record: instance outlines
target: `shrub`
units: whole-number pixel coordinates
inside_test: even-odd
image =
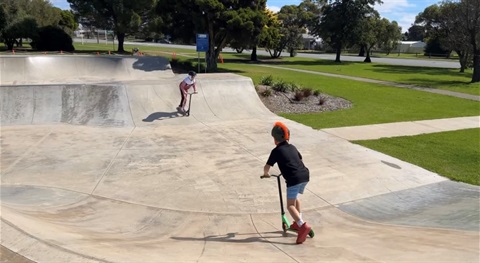
[[[320,91],[318,90],[316,90],[313,92],[314,96],[318,96],[317,97],[320,95]]]
[[[197,67],[192,63],[193,62],[188,60],[186,61],[181,61],[177,59],[172,59],[170,62],[170,64],[172,68],[175,72],[187,72],[193,70],[193,71],[197,71],[198,69],[198,64]],[[201,65],[200,70],[200,72],[203,72],[204,69]]]
[[[324,105],[325,101],[326,103],[326,98],[324,97],[320,97],[319,100],[319,105]]]
[[[75,50],[73,44],[72,38],[62,29],[54,26],[46,26],[39,29],[38,34],[33,40],[31,44],[35,49],[42,51],[66,51],[71,52]]]
[[[304,97],[308,97],[312,95],[313,91],[311,88],[304,88],[300,91],[302,91],[304,95]]]
[[[268,97],[272,95],[272,90],[268,88],[265,89],[265,90],[261,92],[261,95],[264,97]]]
[[[295,91],[293,92],[300,90],[301,90],[301,86],[297,84],[293,83],[290,83],[290,87],[291,91]]]
[[[263,84],[261,85],[272,86],[273,82],[273,78],[270,74],[269,76],[265,76],[261,78],[261,82],[259,83]]]
[[[298,101],[302,101],[305,97],[304,92],[300,90],[299,90],[295,92],[294,96],[294,100]]]
[[[290,89],[290,84],[282,80],[279,81],[274,83],[272,87],[275,91],[282,92],[288,92]]]

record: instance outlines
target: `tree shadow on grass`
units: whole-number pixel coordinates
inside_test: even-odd
[[[271,65],[288,66],[296,65],[309,66],[344,66],[358,64],[363,64],[363,62],[349,61],[336,62],[333,60],[320,59],[317,59],[313,60],[305,60],[287,61],[283,60],[261,61],[265,64]]]
[[[461,74],[469,74],[467,73],[459,73],[457,69],[457,71],[450,69],[446,69],[430,67],[422,67],[408,66],[394,65],[376,64],[372,66],[372,71],[380,73],[391,74],[403,74],[407,75],[416,74],[437,75],[457,77]]]
[[[461,89],[467,89],[474,86],[472,86],[470,81],[468,80],[464,81],[452,80],[435,80],[419,78],[406,78],[405,80],[411,83],[415,83],[413,85],[430,88],[433,89],[438,89],[438,87],[453,86],[458,87]]]

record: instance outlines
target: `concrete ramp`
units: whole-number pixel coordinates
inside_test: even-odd
[[[253,87],[252,79],[232,74],[210,74],[199,76],[197,80],[198,94],[192,94],[191,116],[182,120],[177,119],[183,116],[175,110],[181,100],[178,85],[184,76],[169,77],[153,81],[141,81],[110,84],[31,85],[11,86],[4,86],[0,87],[1,109],[1,125],[17,125],[65,123],[77,125],[130,127],[148,125],[155,121],[169,120],[168,124],[181,123],[179,124],[258,118],[273,115],[261,102]]]
[[[21,125],[65,123],[79,125],[120,126],[133,126],[126,89],[123,85],[112,86],[104,85],[69,85],[55,86],[5,86],[0,88],[1,108],[1,125]]]
[[[96,70],[76,69],[75,65],[93,65],[88,61],[80,62],[73,58],[68,64],[59,56],[59,64],[53,58],[49,65],[54,68],[65,62],[65,82],[61,84],[62,76],[41,68],[26,57],[7,63],[23,65],[23,72],[2,69],[1,104],[1,245],[36,262],[336,262],[479,262],[479,187],[452,182],[430,171],[354,144],[332,135],[274,115],[264,107],[256,93],[251,79],[233,74],[198,74],[198,94],[192,95],[192,114],[187,118],[176,112],[180,97],[178,84],[185,75],[175,76],[169,69],[148,71],[162,64],[163,59],[135,65],[137,58],[105,58],[103,67]],[[275,121],[283,121],[291,130],[291,142],[300,150],[311,173],[311,180],[301,198],[304,219],[315,228],[316,235],[301,245],[295,245],[296,233],[282,233],[277,184],[273,179],[259,179],[268,156],[274,146],[270,131]],[[85,83],[74,74],[88,71]],[[106,75],[116,76],[110,79],[101,78]]]
[[[246,119],[272,117],[274,116],[261,102],[255,90],[251,79],[238,75],[226,73],[220,73],[218,74],[201,74],[197,76],[197,86],[198,94],[192,94],[190,117],[181,120],[173,118],[180,117],[176,109],[180,102],[180,94],[178,86],[184,75],[152,83],[146,82],[137,82],[137,84],[128,84],[128,95],[134,121],[136,126],[141,126],[148,125],[149,122],[157,122],[156,125],[172,124],[179,122],[183,124],[189,123],[213,122]],[[162,120],[168,120],[170,121],[158,122]]]
[[[76,83],[80,84],[91,83],[108,82],[132,80],[156,80],[165,77],[172,77],[173,75],[168,59],[160,57],[128,56],[87,56],[73,55],[50,56],[46,55],[32,56],[0,56],[0,85],[18,85],[41,84],[59,84]]]

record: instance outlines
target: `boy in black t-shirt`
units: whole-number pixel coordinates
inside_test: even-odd
[[[305,187],[309,181],[309,169],[303,164],[302,157],[294,145],[289,144],[290,131],[282,122],[276,122],[271,132],[276,147],[272,150],[264,168],[264,176],[269,176],[269,170],[276,162],[287,184],[287,209],[295,221],[290,227],[293,229],[298,230],[298,235],[296,243],[300,244],[304,242],[311,229],[311,228],[302,218],[300,202],[298,198],[298,193],[303,194]]]

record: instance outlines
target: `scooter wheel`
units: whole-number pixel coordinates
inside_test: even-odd
[[[288,228],[286,223],[282,223],[282,228],[284,233],[286,233]]]
[[[312,230],[314,229],[311,229],[308,235],[311,237],[309,238],[313,238],[315,235],[314,231]]]

